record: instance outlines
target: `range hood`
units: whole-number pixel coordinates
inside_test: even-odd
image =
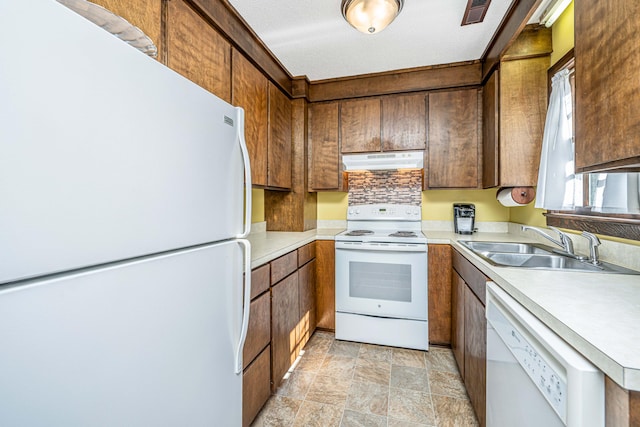
[[[423,152],[415,151],[410,152],[391,152],[387,153],[357,154],[343,155],[342,160],[345,171],[366,170],[384,170],[407,169],[419,169],[423,168],[424,160],[424,156]]]

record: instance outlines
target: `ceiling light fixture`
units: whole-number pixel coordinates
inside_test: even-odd
[[[402,9],[405,0],[343,0],[341,8],[343,16],[349,24],[358,30],[366,34],[374,34],[378,33],[388,26],[396,17]]]

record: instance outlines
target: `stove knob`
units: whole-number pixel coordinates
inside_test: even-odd
[[[348,212],[349,215],[353,214],[353,209],[349,209]]]
[[[360,214],[360,209],[356,209],[355,213],[358,214]]]

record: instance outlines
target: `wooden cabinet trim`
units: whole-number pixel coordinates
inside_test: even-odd
[[[451,344],[455,360],[462,378],[464,378],[465,372],[464,352],[465,344],[465,290],[467,286],[461,276],[454,270],[451,271],[452,291],[451,301],[452,303],[452,321]]]
[[[464,378],[466,389],[479,422],[480,426],[486,426],[486,349],[487,345],[486,340],[486,320],[484,303],[478,299],[470,287],[465,287],[464,303],[465,307],[465,328],[464,354],[465,359]]]

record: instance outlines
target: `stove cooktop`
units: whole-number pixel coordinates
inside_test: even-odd
[[[426,238],[422,232],[418,230],[364,230],[360,229],[350,230],[349,229],[335,236],[336,241],[374,242],[401,243],[426,243]]]

